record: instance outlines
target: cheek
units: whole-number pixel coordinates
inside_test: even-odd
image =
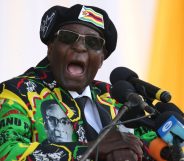
[[[60,80],[61,74],[64,68],[65,61],[65,57],[66,53],[65,55],[66,52],[63,50],[66,49],[59,46],[52,46],[54,47],[49,50],[48,51],[48,59],[50,63],[51,70],[53,74],[55,80],[59,82],[60,82]]]
[[[98,67],[100,68],[102,66],[104,59],[105,55],[105,51],[103,50],[98,51],[95,53],[98,54],[94,56],[96,56],[96,61],[94,62],[98,62]]]
[[[47,54],[49,59],[51,59],[56,58],[56,59],[64,56],[69,47],[69,46],[66,45],[59,42],[55,42],[51,44],[48,46],[48,54]]]
[[[63,65],[62,61],[64,60],[65,55],[66,51],[65,53],[65,48],[60,45],[61,46],[56,45],[52,45],[54,46],[48,50],[48,58],[51,66],[53,67],[57,67],[61,65],[62,63]]]
[[[93,75],[94,77],[100,67],[102,66],[103,62],[103,55],[91,55],[90,60],[89,66],[90,72],[88,72],[93,74]]]
[[[94,58],[96,59],[92,62],[95,62],[96,66],[98,69],[101,68],[102,65],[104,60],[104,55],[103,54],[99,54],[97,58]]]

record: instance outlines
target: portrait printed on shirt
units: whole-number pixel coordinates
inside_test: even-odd
[[[53,100],[46,100],[48,101],[44,101],[41,106],[41,111],[43,118],[44,126],[47,134],[48,140],[48,141],[53,143],[66,142],[72,142],[73,127],[72,126],[71,122],[67,117],[59,105]]]

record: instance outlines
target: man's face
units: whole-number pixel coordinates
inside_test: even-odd
[[[79,38],[76,42],[69,44],[70,43],[65,43],[59,40],[59,38],[56,38],[53,42],[48,45],[48,57],[51,67],[52,72],[57,82],[64,88],[73,91],[82,92],[85,87],[91,83],[95,76],[98,70],[101,66],[103,62],[105,53],[106,50],[102,47],[102,48],[97,50],[86,47],[84,37],[79,37]],[[60,29],[72,31],[83,35],[90,35],[94,36],[101,37],[99,33],[91,28],[88,27],[80,24],[69,24],[64,26]]]
[[[72,140],[73,129],[72,125],[70,121],[66,116],[60,107],[56,104],[53,104],[47,109],[46,114],[46,121],[45,119],[46,124],[46,128],[48,136],[48,140],[52,142],[71,142]]]

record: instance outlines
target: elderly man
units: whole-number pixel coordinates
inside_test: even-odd
[[[110,84],[99,81],[95,81],[94,78],[98,70],[102,65],[104,60],[107,59],[116,48],[117,36],[116,28],[104,10],[96,7],[77,4],[69,8],[59,6],[55,6],[46,11],[41,20],[40,37],[43,43],[47,45],[48,49],[47,56],[35,67],[28,70],[23,74],[10,80],[3,82],[0,87],[0,160],[6,161],[15,160],[35,160],[39,161],[44,160],[79,160],[90,144],[94,142],[101,130],[116,116],[117,112],[121,105],[110,97]],[[118,132],[118,130],[113,129],[102,141],[99,145],[99,160],[108,161],[128,160],[135,161],[142,159],[142,142],[132,134]],[[78,101],[77,98],[85,98],[84,107],[82,101]],[[94,151],[89,158],[92,159],[96,156]]]

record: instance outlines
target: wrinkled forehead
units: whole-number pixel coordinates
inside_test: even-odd
[[[59,105],[57,104],[53,104],[49,106],[46,111],[46,115],[49,116],[55,117],[59,119],[67,116],[65,114]]]

